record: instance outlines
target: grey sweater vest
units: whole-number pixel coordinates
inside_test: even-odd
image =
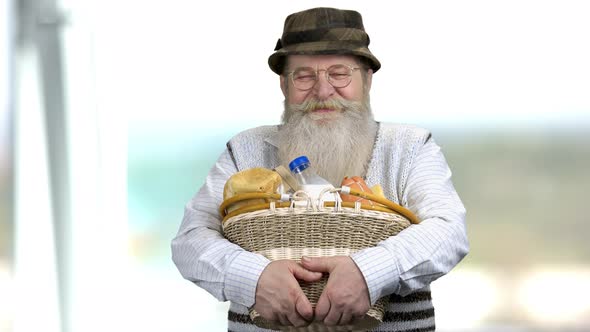
[[[370,186],[381,184],[385,195],[389,199],[402,205],[407,205],[405,198],[404,191],[407,178],[420,147],[430,138],[430,134],[427,130],[413,126],[392,124],[380,123],[371,160],[368,166],[366,177],[366,183]],[[405,296],[394,294],[389,295],[389,304],[386,309],[383,323],[371,331],[422,332],[435,330],[434,310],[431,298],[430,287],[423,289]],[[271,169],[279,165],[276,146],[272,142],[279,126],[262,126],[245,131],[234,136],[227,144],[236,165],[239,170],[257,167],[263,167]],[[246,307],[232,303],[228,316],[228,331],[272,331],[266,329],[262,329],[252,324]]]

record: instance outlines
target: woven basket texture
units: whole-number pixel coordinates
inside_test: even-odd
[[[261,254],[271,260],[290,259],[299,261],[302,256],[321,257],[340,255],[349,255],[359,250],[376,245],[380,242],[399,233],[410,225],[410,221],[400,214],[366,210],[358,208],[328,207],[314,210],[303,207],[276,208],[272,208],[237,215],[225,221],[223,225],[224,234],[227,239],[249,251]],[[292,331],[350,331],[371,329],[382,322],[387,299],[382,298],[370,309],[364,319],[351,326],[329,327],[319,323],[314,323],[304,328],[284,327],[262,319],[256,311],[251,310],[250,315],[256,325],[263,328]],[[319,281],[311,283],[300,282],[302,289],[314,307],[317,302],[327,281],[327,275]]]

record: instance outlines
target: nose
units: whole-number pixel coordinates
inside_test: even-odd
[[[328,80],[325,69],[318,72],[318,79],[316,83],[313,88],[314,93],[319,100],[324,100],[328,99],[335,93],[335,89]]]

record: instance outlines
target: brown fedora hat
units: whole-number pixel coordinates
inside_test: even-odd
[[[315,8],[291,14],[286,18],[282,36],[278,41],[273,54],[268,59],[269,66],[277,74],[281,75],[285,61],[285,57],[289,55],[317,55],[338,54],[355,55],[365,58],[370,68],[375,72],[382,66],[368,48],[370,41],[369,37],[364,28],[361,15],[356,11],[331,8]]]

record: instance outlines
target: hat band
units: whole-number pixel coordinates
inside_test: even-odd
[[[367,35],[363,30],[351,28],[339,28],[335,29],[331,28],[320,28],[316,29],[284,33],[282,37],[277,44],[275,50],[295,44],[326,41],[326,42],[337,41],[343,41],[359,45],[361,47],[369,45],[369,40]]]

